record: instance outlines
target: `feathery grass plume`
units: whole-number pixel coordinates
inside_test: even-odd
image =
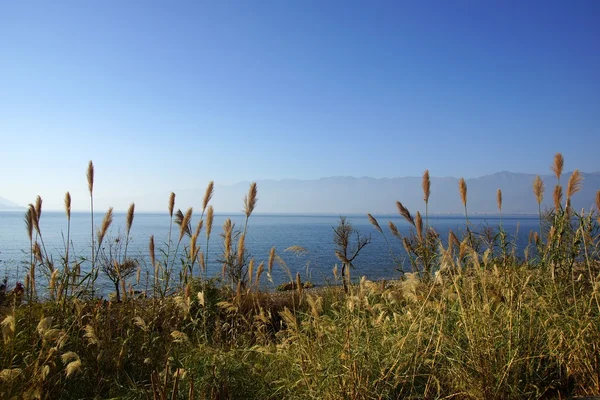
[[[402,240],[403,246],[405,250],[408,254],[411,254],[413,250],[411,245],[407,238],[405,236]]]
[[[206,270],[206,263],[204,255],[205,254],[201,251],[200,251],[198,256],[200,265],[203,272],[207,271]]]
[[[426,208],[425,213],[426,211],[425,218],[425,226],[428,227],[428,202],[431,192],[431,184],[429,172],[428,170],[425,170],[422,179],[423,199],[425,203]]]
[[[214,210],[213,206],[209,206],[207,210],[206,223],[206,234],[207,240],[209,239],[211,234],[213,222],[214,220]]]
[[[396,204],[399,214],[407,220],[411,225],[415,226],[415,222],[412,216],[406,207],[399,201],[397,201]]]
[[[553,196],[553,197],[555,212],[558,212],[561,208],[563,190],[561,185],[557,184],[554,189]]]
[[[246,195],[244,199],[245,209],[245,214],[247,218],[251,215],[255,207],[257,200],[257,186],[256,182],[254,182],[250,184],[249,193]]]
[[[545,189],[545,186],[543,181],[539,175],[537,175],[534,181],[533,186],[533,191],[536,198],[536,200],[539,205],[542,203]]]
[[[338,279],[338,266],[339,265],[335,264],[332,270],[333,275],[336,280]]]
[[[396,225],[391,221],[389,221],[388,224],[388,226],[392,234],[399,239],[401,239],[401,236]]]
[[[533,186],[533,191],[537,201],[538,205],[538,210],[540,229],[539,233],[542,235],[542,223],[541,202],[542,204],[545,188],[545,186],[543,181],[539,175],[537,175],[534,181]]]
[[[255,286],[258,288],[260,284],[260,279],[262,274],[264,270],[264,262],[261,262],[258,267],[257,269],[255,281]]]
[[[90,159],[88,166],[86,174],[88,185],[88,189],[91,196],[93,194],[94,178],[94,166],[92,161]]]
[[[185,214],[179,223],[180,225],[180,232],[179,241],[181,241],[184,235],[188,234],[189,235],[191,234],[189,225],[192,215],[193,211],[193,207],[189,207]],[[180,213],[180,210],[178,210],[178,213]]]
[[[65,368],[66,376],[68,378],[74,374],[80,371],[82,366],[80,358],[75,352],[71,351],[64,353],[61,357],[62,362],[67,364]]]
[[[59,271],[58,269],[55,269],[52,273],[50,278],[48,287],[49,291],[53,297],[55,295],[55,291],[56,285],[57,280]]]
[[[308,253],[308,250],[305,248],[301,246],[296,245],[292,245],[284,250],[284,252],[290,252],[294,253],[297,257],[299,257]]]
[[[24,219],[24,220],[26,227],[27,234],[30,241],[31,243],[33,239],[34,221],[32,208],[30,207],[25,214]]]
[[[381,233],[383,233],[381,228],[379,224],[375,218],[369,213],[367,215],[370,223],[375,227],[375,229]]]
[[[275,258],[275,247],[272,247],[270,250],[268,261],[268,272],[269,276],[271,275],[274,262]]]
[[[465,208],[467,204],[467,186],[466,182],[464,178],[461,178],[459,181],[459,189],[461,200],[462,203]]]
[[[419,211],[417,211],[415,218],[415,222],[417,233],[418,238],[421,243],[423,240],[423,221],[421,215]]]
[[[232,222],[230,218],[228,218],[224,223],[223,227],[224,237],[224,246],[225,250],[224,252],[226,256],[230,254],[231,250],[231,246],[232,236],[233,226]]]
[[[91,255],[92,271],[94,270],[95,264],[95,255],[94,232],[94,206],[93,197],[94,175],[94,166],[92,161],[90,159],[88,166],[86,174],[88,184],[88,188],[90,196],[91,225]]]
[[[188,336],[184,333],[180,331],[176,330],[175,330],[171,333],[170,337],[171,336],[174,343],[187,343],[189,340]]]
[[[170,194],[168,206],[169,213],[170,217],[173,217],[174,208],[175,202],[175,198],[176,196],[174,192],[171,192]]]
[[[255,261],[254,258],[252,258],[249,263],[248,268],[248,286],[251,286],[253,277]]]
[[[9,369],[4,369],[0,371],[0,382],[4,382],[9,383],[16,379],[20,376],[22,375],[22,369],[18,368],[11,368]]]
[[[240,267],[242,266],[244,261],[245,243],[245,234],[242,234],[239,239],[238,241],[237,256],[237,263]]]
[[[141,266],[138,266],[137,270],[136,271],[136,285],[138,285],[140,284],[141,276]]]
[[[104,217],[100,228],[97,233],[98,239],[98,247],[100,247],[107,233],[109,228],[111,225],[113,221],[113,207],[110,207]]]
[[[422,183],[423,195],[424,195],[423,199],[425,203],[429,203],[428,202],[431,192],[431,185],[429,171],[425,169],[422,179]]]
[[[84,332],[85,330],[84,336],[88,341],[89,345],[99,344],[99,340],[92,325],[87,324],[84,328]]]
[[[36,208],[33,204],[29,204],[29,212],[31,215],[31,222],[34,229],[38,234],[40,234],[39,219],[37,216]]]
[[[126,229],[127,235],[129,235],[132,225],[134,218],[135,207],[135,203],[131,203],[128,210],[126,218]]]
[[[553,164],[551,165],[551,169],[554,173],[557,179],[557,184],[561,183],[560,182],[560,178],[562,174],[564,165],[564,159],[561,153],[556,153],[554,157]]]
[[[151,234],[149,241],[149,250],[151,262],[152,267],[156,268],[155,250],[154,236],[152,235]],[[158,275],[155,270],[155,276],[157,276]]]
[[[214,182],[210,181],[207,187],[203,201],[203,203],[202,214],[207,208],[208,204],[210,201],[214,193]]]
[[[64,202],[66,215],[68,220],[70,220],[71,216],[71,197],[70,192],[67,191],[65,194]]]
[[[183,212],[179,209],[175,212],[175,217],[174,219],[175,223],[179,226],[181,226],[182,222],[183,222],[184,216]]]
[[[35,241],[33,244],[33,255],[35,259],[36,260],[40,263],[44,262],[43,261],[42,253],[40,245],[38,241]]]
[[[567,188],[567,208],[570,208],[571,200],[572,196],[580,190],[582,186],[583,177],[577,168],[569,178]]]
[[[190,255],[192,267],[197,257],[197,255],[199,248],[196,244],[198,235],[195,233],[191,236],[190,241]]]
[[[50,328],[52,323],[53,317],[42,317],[39,322],[37,326],[36,330],[42,337],[46,331]]]
[[[195,232],[195,236],[198,237],[200,236],[201,231],[203,228],[204,224],[204,220],[202,219],[200,219],[197,224]]]
[[[15,320],[14,315],[8,315],[1,321],[0,325],[2,329],[3,340],[4,344],[8,344],[14,336],[16,328],[16,324]]]
[[[502,211],[502,202],[503,200],[502,193],[501,189],[498,189],[497,192],[497,206],[500,212]]]
[[[36,217],[38,222],[38,224],[41,217],[42,211],[42,198],[38,195],[36,198],[35,208],[36,212]]]
[[[449,245],[454,245],[458,246],[460,245],[460,241],[459,241],[457,236],[456,235],[452,230],[449,230]]]

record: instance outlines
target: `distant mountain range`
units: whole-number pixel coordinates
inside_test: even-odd
[[[367,177],[330,177],[313,180],[258,180],[258,202],[255,212],[260,213],[342,214],[396,214],[395,202],[399,200],[414,214],[417,210],[425,212],[420,177],[403,177],[378,179]],[[498,214],[496,198],[497,188],[503,191],[503,214],[536,214],[538,209],[532,189],[535,174],[501,172],[467,180],[468,192],[468,209],[470,214]],[[464,212],[458,189],[458,179],[453,177],[431,177],[430,214],[460,214]],[[151,192],[143,195],[120,197],[99,197],[95,199],[96,210],[103,211],[110,206],[114,206],[116,210],[125,211],[131,202],[136,202],[136,211],[166,211],[169,193]],[[243,198],[248,189],[249,182],[243,182],[233,185],[221,185],[217,184],[212,202],[216,212],[240,212],[243,208]],[[589,210],[594,204],[596,191],[600,190],[600,172],[583,173],[583,187],[572,199],[573,208]],[[176,190],[176,208],[184,209],[191,206],[199,211],[206,187],[199,187],[191,190]],[[557,180],[553,175],[541,176],[546,186],[542,209],[552,208],[552,193]],[[19,209],[18,205],[0,197],[0,210],[12,210]],[[571,173],[565,173],[560,181],[565,188]]]
[[[259,199],[256,212],[288,213],[306,213],[363,214],[369,212],[375,214],[387,214],[396,212],[395,201],[400,200],[413,214],[418,210],[423,212],[425,208],[421,186],[421,177],[406,177],[377,179],[366,177],[331,177],[315,180],[269,180],[257,181]],[[468,188],[468,209],[470,213],[498,214],[496,196],[498,188],[503,191],[503,214],[534,214],[539,211],[532,189],[532,185],[536,175],[520,173],[500,172],[494,174],[466,180]],[[451,177],[432,177],[429,212],[433,214],[459,214],[464,212],[459,193],[458,184],[459,179]],[[242,199],[248,187],[249,181],[229,186],[216,186],[214,198],[215,211],[241,211],[243,207]],[[574,195],[572,201],[573,207],[578,210],[582,208],[589,210],[594,204],[596,191],[600,190],[600,172],[582,174],[584,178],[582,190]],[[553,206],[552,194],[557,179],[551,175],[542,176],[546,188],[542,208],[549,208]],[[204,188],[181,194],[179,204],[188,201],[190,205],[197,205],[202,200]],[[570,173],[563,175],[561,182],[565,189]]]
[[[8,200],[2,197],[0,197],[0,211],[25,210],[24,209],[24,207],[19,206],[19,205]]]

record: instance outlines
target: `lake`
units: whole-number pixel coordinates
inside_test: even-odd
[[[246,242],[246,247],[257,262],[267,261],[271,247],[275,247],[278,254],[284,259],[292,273],[300,272],[302,280],[309,280],[315,284],[323,284],[333,280],[332,268],[339,263],[334,253],[333,230],[339,220],[339,215],[256,215],[250,216]],[[23,281],[29,257],[27,252],[29,244],[22,212],[0,212],[0,279],[6,276],[11,287],[16,280]],[[357,268],[351,272],[353,279],[363,275],[372,280],[397,278],[399,274],[383,237],[369,222],[366,216],[349,215],[347,220],[363,234],[372,235],[372,243],[365,247],[353,264]],[[155,235],[157,259],[160,254],[158,248],[166,249],[170,220],[168,214],[150,213],[136,213],[131,231],[131,240],[128,251],[128,256],[134,256],[149,265],[148,243],[150,235]],[[64,212],[42,212],[40,225],[47,252],[53,254],[56,262],[64,254],[67,223]],[[224,221],[230,217],[237,228],[242,230],[245,216],[241,214],[216,214],[208,254],[208,276],[216,276],[221,274],[221,264],[217,261],[223,249],[221,234]],[[89,259],[91,255],[90,244],[91,225],[90,214],[73,212],[71,222],[72,255]],[[528,216],[503,216],[503,225],[511,240],[515,240],[522,255],[530,231],[539,229],[538,215]],[[408,234],[412,228],[403,218],[397,215],[379,216],[375,215],[395,253],[401,257],[406,255],[401,243],[387,229],[387,221],[393,221],[402,234]],[[458,234],[466,229],[464,216],[429,216],[429,223],[441,236],[445,244],[450,229]],[[500,224],[500,216],[470,216],[469,221],[475,231],[482,232],[486,227],[497,228]],[[113,224],[105,241],[114,240],[125,228],[125,213],[115,213]],[[273,284],[267,282],[264,275],[262,280],[266,289],[287,281],[287,275],[279,268],[275,267],[273,271]],[[301,246],[308,251],[301,256],[284,250],[291,246]],[[113,290],[106,279],[99,278],[99,284],[103,293]],[[203,231],[198,243],[204,252],[206,243]],[[100,226],[104,214],[98,213],[95,217],[95,225]],[[179,227],[173,224],[173,240],[177,241]],[[189,239],[183,238],[182,246],[189,243]],[[192,219],[192,228],[195,229],[196,220]]]

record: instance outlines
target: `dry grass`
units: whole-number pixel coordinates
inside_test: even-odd
[[[14,292],[4,298],[0,311],[2,342],[0,349],[0,398],[184,398],[347,399],[447,398],[482,399],[563,398],[600,395],[600,286],[597,279],[600,274],[600,190],[595,197],[597,210],[583,215],[561,208],[562,186],[555,186],[555,208],[543,217],[544,229],[532,234],[529,258],[519,259],[506,250],[502,232],[491,236],[491,247],[483,246],[469,230],[463,238],[450,231],[445,243],[416,211],[415,217],[398,201],[398,212],[412,227],[406,236],[390,221],[388,227],[399,242],[391,246],[411,260],[414,270],[391,282],[372,282],[363,278],[359,284],[346,286],[347,294],[338,286],[307,289],[299,273],[292,273],[273,247],[266,262],[247,257],[247,220],[256,206],[257,191],[254,183],[244,199],[246,225],[239,231],[229,218],[223,226],[222,260],[224,271],[241,267],[237,280],[225,283],[190,274],[178,283],[170,276],[177,261],[191,272],[198,257],[204,264],[215,213],[209,203],[213,190],[211,181],[203,200],[203,212],[193,235],[189,229],[192,211],[174,213],[174,194],[170,196],[168,212],[180,226],[179,243],[187,233],[191,241],[182,244],[185,256],[177,260],[170,249],[170,235],[164,248],[156,247],[154,235],[150,237],[149,298],[132,297],[134,285],[140,285],[142,269],[129,279],[122,274],[129,260],[124,256],[115,264],[126,301],[100,300],[79,284],[83,279],[74,279],[67,267],[52,269],[47,289],[53,296],[45,302]],[[31,247],[26,291],[31,294],[37,267],[50,265],[39,231],[42,202],[40,197],[26,212],[25,224]],[[270,280],[275,267],[289,276],[292,292],[268,293],[261,291],[260,280],[265,271]],[[110,208],[97,232],[97,249],[105,239],[114,215]],[[581,188],[581,177],[576,170],[567,183],[567,202]],[[535,201],[541,203],[544,185],[538,177],[534,183]],[[564,161],[558,153],[552,168],[559,181]],[[379,234],[386,236],[378,221],[368,213],[369,222]],[[459,190],[466,214],[467,189],[463,179]],[[431,185],[423,176],[424,201],[428,204]],[[126,216],[127,235],[133,225],[134,205]],[[205,225],[207,242],[203,250],[197,240]],[[502,191],[497,191],[498,210],[502,211]],[[70,203],[65,196],[65,210],[70,217]]]

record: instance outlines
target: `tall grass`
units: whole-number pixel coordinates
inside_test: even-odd
[[[307,290],[299,274],[293,275],[273,246],[266,262],[252,258],[247,245],[248,223],[257,203],[257,186],[252,184],[245,199],[245,223],[239,231],[230,219],[223,226],[221,256],[223,278],[210,278],[205,274],[214,213],[210,203],[214,183],[209,183],[195,230],[191,228],[192,210],[174,212],[174,193],[169,199],[167,213],[179,228],[175,250],[171,248],[171,233],[162,246],[152,235],[149,242],[148,286],[139,297],[133,295],[141,277],[122,274],[134,213],[133,204],[127,213],[124,252],[114,260],[123,297],[113,302],[95,297],[94,280],[87,275],[79,279],[70,264],[69,227],[63,269],[56,268],[44,249],[39,222],[41,198],[26,211],[25,224],[30,246],[25,294],[17,288],[4,296],[0,309],[0,398],[172,398],[356,399],[439,398],[491,399],[554,398],[600,395],[600,190],[593,210],[573,210],[571,199],[583,184],[578,170],[570,177],[563,204],[560,178],[565,160],[557,153],[552,168],[557,178],[554,209],[541,211],[542,182],[537,177],[531,185],[542,223],[521,259],[510,251],[502,225],[486,239],[468,226],[466,182],[462,181],[458,193],[465,209],[466,232],[463,236],[451,232],[443,239],[428,222],[430,186],[427,172],[423,178],[425,222],[417,209],[414,215],[398,200],[396,208],[412,229],[405,235],[390,221],[391,242],[375,216],[367,215],[376,233],[385,237],[393,260],[409,271],[392,282],[372,282],[365,279],[354,285],[343,279],[345,291],[336,286]],[[339,258],[347,268],[369,236],[358,236],[358,243],[352,242],[355,232],[348,220],[333,229]],[[108,233],[113,217],[111,208],[92,238],[92,260],[83,266],[105,273],[102,243],[111,248]],[[260,279],[265,272],[270,280],[274,268],[282,268],[295,290],[284,293],[261,292]],[[48,288],[36,288],[36,268],[49,273]],[[179,282],[173,276],[176,263],[182,265]],[[497,191],[498,210],[502,212],[502,191]],[[197,239],[206,228],[204,249]],[[68,227],[71,209],[65,200]],[[194,274],[194,263],[200,265],[201,273]],[[400,264],[401,255],[410,265]]]

